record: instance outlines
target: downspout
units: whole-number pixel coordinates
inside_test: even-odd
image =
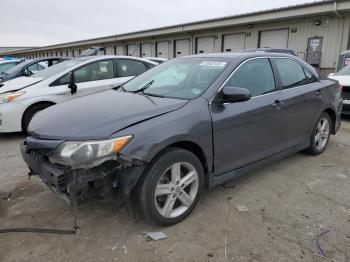
[[[341,38],[339,42],[338,54],[340,55],[342,48],[343,41],[344,25],[344,17],[339,13],[338,8],[338,0],[335,0],[334,2],[334,6],[333,11],[336,16],[341,19],[341,27],[340,36]],[[338,58],[336,64],[336,70],[334,71],[337,71],[339,60]]]

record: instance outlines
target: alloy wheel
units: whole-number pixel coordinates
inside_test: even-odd
[[[320,151],[326,146],[329,136],[330,131],[330,127],[329,120],[326,118],[321,118],[318,123],[314,138],[314,141],[316,149]]]
[[[190,208],[192,204],[195,199],[198,192],[199,182],[198,174],[196,170],[190,163],[184,162],[178,162],[173,164],[163,172],[159,180],[155,190],[155,204],[159,214],[167,218],[172,218],[180,216]]]

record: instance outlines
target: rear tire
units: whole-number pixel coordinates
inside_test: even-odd
[[[23,116],[22,121],[22,131],[26,133],[30,122],[36,113],[45,109],[51,106],[51,104],[43,103],[44,104],[39,104],[32,106],[26,110]]]
[[[322,113],[313,130],[310,140],[310,146],[306,151],[308,154],[313,155],[317,155],[321,154],[325,151],[329,141],[331,130],[332,123],[330,118],[328,114],[326,113]]]
[[[190,214],[198,202],[203,189],[204,179],[204,173],[202,165],[199,159],[192,153],[186,150],[178,148],[169,148],[159,157],[152,162],[150,168],[146,171],[138,189],[137,194],[139,205],[145,217],[149,222],[163,226],[167,226],[178,223]]]

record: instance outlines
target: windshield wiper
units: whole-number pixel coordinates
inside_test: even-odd
[[[154,80],[151,80],[151,81],[141,88],[132,92],[137,93],[139,92],[144,93],[144,91],[150,87],[154,82]]]
[[[166,98],[164,97],[166,96],[157,94],[149,93],[142,93],[145,95],[155,97]]]

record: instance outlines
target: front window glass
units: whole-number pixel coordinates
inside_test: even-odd
[[[232,76],[226,83],[225,86],[232,87],[237,87],[244,88],[248,89],[251,93],[252,97],[269,93],[275,90],[275,85],[273,73],[269,60],[265,58],[260,59],[254,59],[246,62],[240,66]]]
[[[68,60],[57,64],[47,68],[33,75],[33,77],[40,77],[46,79],[47,79],[60,73],[77,65],[86,61],[82,60],[78,60],[78,59],[76,60]]]
[[[227,66],[228,62],[222,59],[204,58],[188,58],[186,59],[177,59],[157,66],[132,80],[124,85],[123,87],[126,91],[133,92],[137,91],[145,87],[148,87],[144,91],[145,94],[175,98],[186,99],[192,99],[202,94],[215,80],[224,70]]]

